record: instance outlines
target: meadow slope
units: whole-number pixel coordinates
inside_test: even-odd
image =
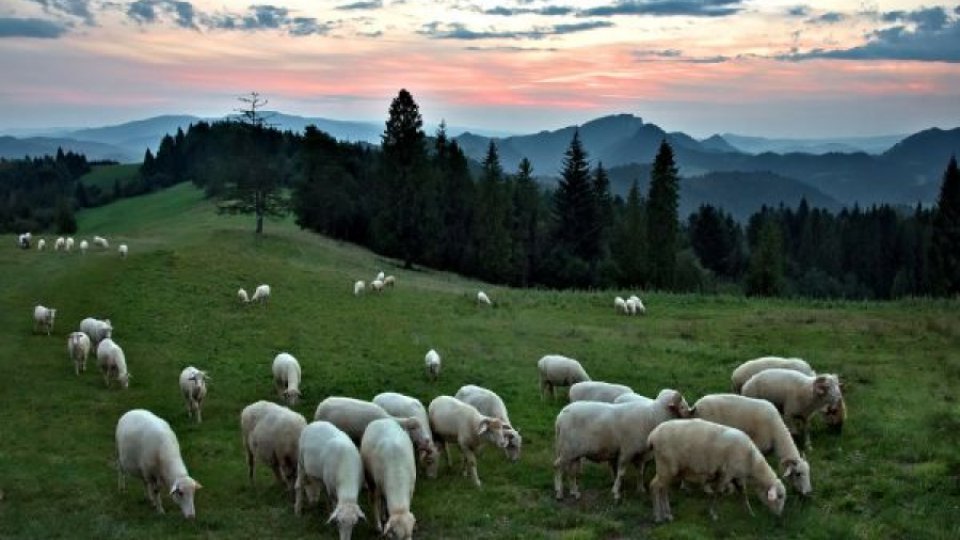
[[[367,251],[298,230],[291,222],[267,223],[264,237],[254,237],[252,218],[218,216],[194,188],[185,186],[79,213],[80,239],[100,234],[111,239],[111,251],[92,250],[86,255],[16,250],[12,236],[0,246],[0,325],[4,330],[0,351],[0,538],[335,538],[335,527],[324,524],[329,511],[313,510],[299,519],[292,514],[292,501],[261,467],[255,488],[248,486],[238,424],[239,410],[257,399],[274,399],[269,366],[276,353],[288,350],[304,368],[303,401],[296,409],[310,419],[318,401],[331,394],[366,398],[391,389],[429,400],[470,382],[499,391],[524,437],[524,457],[514,465],[490,448],[480,457],[481,490],[442,466],[439,479],[419,481],[413,504],[419,538],[551,538],[574,539],[651,538],[957,538],[960,534],[960,415],[960,324],[957,301],[909,301],[878,303],[759,300],[717,296],[646,294],[647,317],[627,318],[613,314],[613,292],[552,292],[485,287],[496,306],[482,310],[472,302],[478,283],[445,273],[405,270]],[[607,467],[589,464],[584,467],[582,502],[552,500],[553,422],[562,402],[541,402],[537,390],[535,361],[548,352],[580,358],[594,379],[622,382],[649,396],[666,386],[680,389],[691,404],[703,394],[728,390],[730,370],[743,360],[766,354],[801,355],[822,372],[839,372],[848,384],[849,419],[843,435],[830,435],[815,423],[811,461],[815,495],[805,502],[790,494],[782,520],[773,518],[756,502],[757,517],[748,516],[739,497],[728,497],[719,505],[720,521],[710,522],[704,495],[673,490],[674,524],[653,526],[649,497],[636,494],[631,473],[624,502],[613,504]],[[119,494],[113,464],[115,423],[123,411],[146,407],[168,420],[177,433],[189,472],[206,487],[197,496],[198,520],[186,523],[167,498],[167,515],[155,515],[136,480]],[[132,373],[130,390],[105,389],[95,368],[76,378],[65,351],[65,338],[85,316],[110,317]],[[188,364],[207,370],[212,378],[202,426],[190,422],[177,387],[177,375]],[[353,280],[370,279],[381,269],[398,277],[398,287],[381,295],[352,296]],[[38,302],[59,309],[52,337],[32,334],[32,307]],[[274,287],[270,306],[239,306],[234,292],[265,282]],[[444,356],[444,370],[438,383],[429,383],[423,373],[423,354],[434,347]],[[130,244],[130,258],[121,261],[114,250],[121,241]],[[354,538],[375,538],[371,525],[361,523]]]

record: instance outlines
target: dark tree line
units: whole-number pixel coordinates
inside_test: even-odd
[[[86,205],[88,195],[82,184],[77,181],[80,177],[90,171],[90,165],[84,155],[58,150],[57,155],[15,160],[0,159],[0,232],[17,232],[52,230],[67,234],[75,232],[76,228],[74,212],[77,207]]]

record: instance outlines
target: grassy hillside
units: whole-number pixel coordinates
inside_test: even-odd
[[[105,192],[112,193],[116,181],[119,181],[122,186],[137,178],[139,173],[140,163],[133,164],[101,165],[95,167],[79,180],[87,186],[96,186]]]
[[[956,538],[960,533],[960,411],[955,396],[960,380],[960,327],[956,302],[847,303],[650,294],[643,297],[650,313],[642,319],[614,315],[610,293],[560,293],[484,287],[497,305],[481,310],[471,301],[479,284],[449,274],[405,271],[372,253],[297,230],[291,223],[267,223],[264,237],[254,238],[252,219],[217,216],[194,188],[181,186],[79,214],[80,239],[101,233],[111,239],[111,251],[92,250],[86,255],[16,250],[12,241],[0,243],[0,319],[6,338],[0,341],[0,538],[335,538],[335,527],[324,524],[329,510],[295,518],[291,500],[261,467],[255,489],[248,486],[238,424],[239,410],[257,399],[275,399],[270,378],[271,359],[281,350],[294,354],[304,367],[303,403],[296,408],[310,419],[317,403],[329,394],[368,398],[387,389],[412,394],[426,401],[472,382],[499,391],[524,437],[523,460],[513,465],[490,448],[480,458],[481,489],[443,467],[439,478],[419,480],[412,508],[418,520],[417,538],[474,538]],[[682,389],[690,403],[705,393],[728,390],[730,370],[745,359],[765,354],[799,355],[821,371],[837,371],[847,380],[850,415],[843,436],[828,435],[817,422],[810,454],[815,495],[805,502],[790,493],[782,520],[774,519],[755,501],[756,518],[748,516],[739,497],[726,497],[719,506],[720,521],[709,521],[706,498],[696,491],[671,493],[676,523],[654,527],[649,497],[635,494],[632,474],[623,503],[613,504],[607,466],[585,465],[580,502],[552,500],[553,421],[562,403],[541,402],[537,394],[535,361],[546,353],[561,353],[580,359],[595,379],[622,382],[649,396],[666,386]],[[155,515],[136,480],[119,494],[113,464],[115,422],[124,411],[139,407],[150,409],[172,423],[191,474],[206,486],[198,493],[196,522],[185,522],[167,498],[165,516]],[[105,389],[96,368],[76,377],[65,353],[65,336],[88,315],[112,318],[117,342],[124,347],[132,375],[130,390]],[[202,426],[188,421],[176,377],[187,364],[208,370],[212,378]],[[352,281],[372,278],[380,268],[399,277],[397,287],[378,296],[352,296]],[[33,304],[58,307],[57,329],[52,337],[31,334]],[[265,282],[274,287],[270,306],[239,306],[234,292]],[[438,383],[426,381],[421,362],[429,347],[443,354],[444,370]],[[130,244],[130,258],[121,261],[113,249],[120,241]],[[353,538],[375,538],[371,525],[360,524]]]

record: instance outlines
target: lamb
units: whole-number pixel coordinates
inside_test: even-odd
[[[559,355],[545,355],[538,362],[539,381],[542,400],[548,391],[552,397],[556,399],[555,386],[569,386],[576,383],[591,380],[582,366],[577,360]]]
[[[45,239],[41,238],[42,239],[39,239],[37,243],[37,247],[38,251],[42,251],[46,248],[46,243]]]
[[[478,304],[493,305],[490,299],[484,291],[478,291],[476,298]]]
[[[570,494],[576,499],[580,498],[578,479],[582,457],[596,462],[608,462],[616,471],[612,492],[615,500],[620,501],[620,490],[628,464],[633,463],[639,467],[641,491],[644,465],[648,457],[647,437],[654,428],[667,420],[690,417],[690,408],[680,392],[670,389],[663,389],[652,403],[632,402],[617,404],[585,401],[570,403],[561,410],[555,422],[555,450],[554,473],[555,495],[558,500],[563,499],[563,475],[567,475],[570,485]]]
[[[46,331],[46,335],[49,336],[53,330],[55,321],[56,309],[45,307],[41,305],[36,305],[34,309],[34,332],[41,331]]]
[[[246,290],[242,288],[240,288],[237,293],[238,299],[243,303],[249,303],[250,299]]]
[[[716,498],[727,486],[737,485],[744,493],[748,509],[752,514],[746,494],[747,482],[755,483],[757,495],[776,516],[782,513],[786,497],[785,488],[756,446],[745,433],[737,429],[700,419],[669,420],[655,428],[648,437],[648,446],[656,462],[656,475],[651,482],[650,487],[653,500],[653,513],[656,522],[669,521],[673,519],[669,501],[669,487],[677,479],[709,485],[715,495],[710,508],[711,516],[716,519],[714,508]]]
[[[58,237],[55,242],[54,246],[54,250],[56,251],[60,251],[60,250],[65,248],[65,239],[62,237]]]
[[[128,254],[128,248],[127,244],[120,244],[118,248],[118,252],[121,257],[122,258],[126,258]]]
[[[395,285],[396,278],[392,275],[387,275],[383,280],[384,286],[387,287],[394,287]]]
[[[621,395],[634,393],[630,387],[623,385],[597,381],[582,381],[574,384],[570,387],[569,394],[569,398],[571,402],[580,401],[592,401],[612,403]]]
[[[80,331],[84,332],[90,339],[93,345],[98,345],[101,340],[112,337],[112,325],[110,319],[100,320],[88,317],[82,320],[80,324]]]
[[[641,314],[645,314],[646,310],[644,305],[640,299],[640,298],[635,295],[631,295],[627,300],[627,303],[629,308],[632,315]]]
[[[437,474],[439,453],[432,434],[426,409],[418,399],[394,392],[383,392],[373,398],[372,402],[397,419],[416,418],[419,428],[419,436],[412,439],[417,449],[419,463],[423,468],[428,478],[435,478]]]
[[[265,284],[261,284],[256,288],[254,293],[250,300],[252,302],[260,302],[266,305],[271,294],[271,287]]]
[[[446,443],[456,440],[460,448],[464,466],[464,475],[469,474],[477,488],[482,485],[477,472],[476,452],[484,442],[488,443],[500,448],[506,448],[507,442],[503,433],[504,423],[499,419],[483,415],[474,407],[450,396],[439,396],[429,403],[428,413],[434,436],[439,445],[446,454],[448,466],[452,466],[451,455]]]
[[[617,296],[614,300],[614,306],[616,312],[624,315],[628,314],[628,310],[627,305],[625,301],[622,297]]]
[[[416,469],[413,452],[413,447],[403,430],[396,422],[388,419],[380,419],[372,422],[364,434],[360,446],[360,451],[368,484],[373,486],[371,495],[377,528],[386,537],[392,536],[400,540],[410,540],[416,523],[415,516],[409,511],[416,482]]]
[[[384,282],[378,279],[373,281],[370,284],[370,288],[375,292],[382,292],[384,288]]]
[[[151,412],[143,409],[134,409],[124,414],[118,421],[115,434],[117,453],[118,487],[121,491],[125,490],[125,474],[143,479],[148,499],[155,507],[158,513],[164,513],[162,504],[161,489],[168,490],[171,498],[176,502],[185,518],[191,519],[195,517],[194,499],[196,491],[202,488],[201,484],[190,477],[182,458],[177,438],[168,423]]]
[[[838,377],[834,374],[808,375],[789,369],[774,368],[762,371],[750,378],[743,386],[741,395],[768,400],[774,404],[792,433],[805,447],[809,447],[809,433],[807,429],[809,418],[813,413],[827,406],[836,406],[843,397]]]
[[[89,247],[89,243],[85,240],[81,240],[79,247],[81,254],[85,254]]]
[[[703,397],[693,405],[694,417],[736,428],[747,434],[761,452],[765,454],[773,451],[779,459],[783,478],[788,479],[800,494],[806,496],[812,492],[809,464],[801,455],[779,413],[772,404],[764,400],[751,398],[734,394],[714,394]]]
[[[499,419],[503,422],[503,433],[507,443],[504,449],[508,459],[514,462],[520,460],[522,445],[522,438],[518,430],[514,428],[509,418],[507,409],[502,399],[494,392],[486,388],[474,385],[465,385],[458,390],[454,397],[474,407],[483,415]]]
[[[302,415],[282,406],[269,407],[258,402],[244,409],[241,414],[241,427],[244,437],[244,442],[247,455],[248,475],[251,485],[254,485],[256,459],[266,463],[271,469],[277,481],[283,484],[291,491],[295,488],[299,455],[299,442],[301,433],[307,423]]]
[[[104,377],[105,384],[109,389],[111,379],[116,379],[123,389],[128,388],[130,376],[127,367],[123,350],[111,338],[105,338],[99,342],[97,349],[97,355],[98,365]]]
[[[345,397],[332,396],[325,399],[319,404],[315,412],[314,420],[324,420],[332,423],[347,434],[358,446],[361,441],[364,433],[369,424],[375,420],[386,418],[393,418],[386,410],[371,402]],[[395,419],[408,433],[415,447],[420,451],[427,451],[432,441],[424,437],[421,424],[415,417],[408,417]]]
[[[441,357],[433,348],[425,354],[425,365],[427,376],[430,380],[435,381],[438,379],[441,368]]]
[[[18,235],[17,242],[17,246],[22,249],[26,250],[30,248],[32,235],[30,232],[29,232]]]
[[[799,358],[789,358],[770,356],[766,356],[744,362],[734,370],[731,377],[732,389],[734,393],[740,393],[744,384],[754,375],[766,369],[776,368],[787,369],[791,369],[807,375],[815,375],[814,371],[807,362]]]
[[[650,403],[654,401],[654,400],[648,397],[634,393],[625,393],[617,397],[613,402],[615,404],[631,402],[639,402]]]
[[[365,517],[357,501],[364,475],[361,457],[357,448],[347,435],[328,422],[316,421],[304,427],[300,434],[297,473],[295,486],[296,494],[294,509],[296,515],[301,515],[305,497],[311,505],[316,503],[322,490],[335,506],[326,523],[337,521],[340,540],[350,540],[353,529],[357,522]]]
[[[362,292],[364,292],[366,286],[364,282],[365,281],[359,280],[357,281],[356,281],[354,285],[353,292],[355,296],[359,296]]]
[[[383,271],[379,271],[375,279],[375,281],[379,281],[383,282],[385,279],[385,274]]]
[[[86,362],[89,356],[91,349],[91,343],[89,337],[82,332],[73,332],[68,337],[67,349],[70,359],[74,362],[76,375],[79,375],[81,371],[85,371],[86,366]]]
[[[93,244],[98,247],[107,248],[109,248],[109,242],[105,238],[98,236],[94,236],[93,240]]]
[[[179,377],[179,384],[181,392],[186,402],[188,416],[192,417],[195,411],[197,423],[202,423],[202,418],[201,408],[204,399],[207,393],[207,387],[206,382],[209,378],[206,372],[200,370],[192,366],[187,366],[181,373]]]
[[[301,395],[299,388],[301,380],[301,369],[297,360],[291,355],[285,352],[277,355],[274,360],[272,366],[273,379],[275,388],[281,398],[286,400],[288,405],[292,407],[296,405]]]
[[[74,239],[71,237],[67,237],[65,241],[65,243],[64,247],[67,252],[71,251],[75,243]]]

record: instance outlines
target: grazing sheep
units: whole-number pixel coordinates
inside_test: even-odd
[[[87,360],[91,351],[91,343],[89,338],[84,332],[73,332],[68,337],[67,351],[70,358],[74,363],[76,375],[79,375],[81,371],[85,371]]]
[[[570,387],[569,394],[569,398],[571,402],[580,401],[593,401],[611,403],[615,402],[616,398],[625,394],[634,394],[633,390],[629,386],[598,381],[582,381],[574,384]]]
[[[391,392],[383,392],[373,398],[372,402],[380,407],[390,415],[398,419],[415,418],[419,425],[419,436],[413,439],[418,455],[418,461],[423,468],[428,478],[435,478],[437,474],[439,453],[432,434],[426,409],[420,400],[402,394]]]
[[[237,293],[238,299],[243,303],[249,303],[250,299],[246,290],[242,288],[240,288]]]
[[[627,300],[627,303],[630,310],[631,315],[641,314],[645,314],[646,310],[644,305],[640,299],[640,298],[635,295],[631,295]]]
[[[360,446],[360,450],[368,485],[372,485],[371,497],[377,528],[385,537],[392,537],[399,540],[411,540],[416,521],[410,509],[416,481],[416,470],[413,447],[404,431],[396,422],[386,419],[372,421],[364,434]]]
[[[438,379],[441,368],[441,357],[433,348],[425,354],[425,365],[427,376],[430,380],[434,381]]]
[[[632,402],[617,404],[587,401],[570,403],[561,410],[555,421],[555,449],[554,474],[555,496],[560,501],[563,497],[563,474],[568,477],[571,495],[576,499],[580,498],[578,479],[583,458],[596,462],[607,462],[616,472],[612,492],[615,500],[620,500],[620,488],[628,466],[631,462],[639,468],[640,478],[638,489],[642,490],[644,465],[648,458],[647,437],[655,427],[668,420],[690,417],[690,408],[680,392],[670,389],[663,389],[652,403]]]
[[[53,330],[55,321],[56,309],[45,307],[41,305],[37,305],[34,309],[34,332],[41,331],[46,331],[46,334],[49,336]]]
[[[383,271],[379,271],[375,279],[375,281],[378,281],[383,282],[385,279],[385,274]]]
[[[359,280],[355,282],[353,290],[354,295],[357,296],[364,292],[366,286],[364,282],[365,281]]]
[[[503,422],[503,433],[507,443],[504,449],[508,459],[515,462],[520,459],[522,447],[522,438],[518,430],[514,428],[509,418],[507,409],[502,399],[494,392],[486,388],[474,385],[464,385],[457,392],[454,397],[476,408],[482,415],[499,419]]]
[[[67,237],[65,241],[65,243],[64,247],[65,251],[70,252],[72,249],[75,243],[74,239],[71,237]]]
[[[754,375],[766,369],[778,368],[783,369],[790,369],[808,375],[815,375],[814,371],[809,364],[802,359],[798,358],[789,358],[770,356],[766,356],[747,361],[736,368],[732,373],[731,380],[733,393],[740,393],[744,384]]]
[[[105,248],[109,248],[109,242],[105,238],[98,236],[94,236],[93,241],[93,245],[99,247]]]
[[[281,398],[286,400],[287,404],[292,407],[296,405],[301,395],[299,388],[301,380],[301,369],[297,360],[291,355],[285,352],[277,355],[274,360],[272,366],[273,379],[275,388]]]
[[[92,345],[97,345],[104,339],[112,337],[112,325],[110,319],[100,320],[88,317],[82,320],[80,324],[80,331],[84,332],[90,338]]]
[[[28,232],[18,235],[17,242],[17,246],[22,249],[26,250],[30,248],[32,235]]]
[[[151,412],[143,409],[134,409],[124,414],[118,421],[115,434],[117,454],[118,487],[121,491],[125,490],[125,474],[143,479],[148,499],[155,507],[158,513],[163,513],[161,490],[168,490],[170,496],[180,508],[185,518],[195,518],[194,497],[196,491],[202,488],[201,484],[190,477],[182,458],[177,438],[168,423]]]
[[[105,338],[99,342],[97,349],[97,355],[98,365],[104,377],[105,384],[109,389],[111,379],[116,379],[123,389],[128,388],[130,376],[127,367],[123,350],[110,338]]]
[[[128,254],[128,248],[127,244],[120,244],[118,248],[119,256],[120,254],[121,258],[126,258]]]
[[[714,507],[717,496],[731,486],[738,486],[744,493],[748,509],[752,515],[746,491],[747,483],[755,483],[757,495],[774,514],[779,516],[782,512],[786,497],[785,488],[756,446],[747,435],[738,429],[699,419],[666,421],[652,431],[648,439],[648,445],[656,462],[656,475],[651,482],[650,487],[653,503],[654,521],[659,522],[673,520],[669,499],[669,487],[676,480],[705,484],[712,488],[714,496],[710,509],[711,516],[716,519]]]
[[[206,381],[209,379],[206,373],[190,365],[182,371],[179,377],[179,384],[181,392],[186,402],[188,412],[188,416],[192,417],[195,411],[197,423],[202,423],[201,409],[203,401],[207,393],[207,388]]]
[[[254,293],[250,300],[252,302],[260,302],[267,305],[271,292],[271,287],[265,284],[261,284],[256,288]]]
[[[378,279],[373,281],[370,284],[370,288],[375,292],[382,292],[384,288],[384,282]]]
[[[639,402],[650,403],[654,401],[654,400],[648,397],[634,393],[626,393],[619,396],[612,402],[616,404],[631,402]]]
[[[394,419],[387,411],[372,402],[345,397],[332,396],[325,399],[319,404],[315,412],[314,420],[324,420],[332,423],[347,434],[358,446],[362,439],[363,434],[369,424],[375,420],[386,418]],[[427,449],[432,441],[424,438],[421,423],[414,417],[395,419],[408,433],[415,447],[419,449]]]
[[[58,237],[55,242],[54,246],[54,250],[56,251],[60,251],[60,250],[65,248],[65,239],[62,237]]]
[[[244,409],[241,415],[241,425],[244,435],[244,442],[247,454],[248,474],[251,485],[254,485],[255,473],[255,461],[259,460],[270,467],[277,481],[292,491],[295,486],[299,453],[299,441],[301,433],[307,423],[302,415],[282,406],[271,407],[262,405],[258,402]],[[252,425],[252,429],[248,433],[245,429]]]
[[[46,248],[46,243],[45,239],[41,238],[42,239],[39,239],[37,243],[37,247],[38,251],[42,251]]]
[[[761,452],[765,454],[773,451],[780,461],[782,477],[790,481],[796,490],[802,495],[808,495],[812,490],[809,464],[801,455],[780,415],[774,406],[768,401],[732,394],[714,394],[703,397],[693,405],[694,417],[739,429],[748,435]]]
[[[450,451],[447,447],[448,442],[455,440],[460,447],[464,468],[464,477],[469,474],[477,488],[482,485],[477,472],[477,461],[475,453],[484,442],[488,443],[500,448],[505,448],[507,443],[503,433],[504,423],[499,419],[483,415],[474,407],[450,396],[439,396],[429,403],[428,413],[434,436],[440,447],[446,454],[448,466],[452,466]]]
[[[809,447],[809,433],[807,427],[810,415],[826,406],[836,406],[843,397],[838,377],[833,374],[824,374],[813,376],[789,369],[773,368],[758,372],[744,384],[741,393],[745,396],[764,399],[774,404],[797,441],[805,447]]]
[[[81,240],[79,247],[81,254],[85,254],[89,247],[89,243],[85,240]]]
[[[387,275],[383,280],[384,286],[387,287],[394,287],[395,285],[396,280],[395,276],[391,275]]]
[[[545,355],[538,362],[539,382],[542,400],[548,391],[552,397],[556,399],[555,386],[569,386],[576,383],[591,380],[582,366],[577,360],[559,355]]]
[[[831,431],[837,433],[841,433],[847,415],[847,411],[844,398],[841,396],[840,400],[834,404],[826,406],[822,411],[826,426]]]
[[[617,296],[614,300],[614,306],[616,312],[624,315],[628,314],[628,309],[627,305],[625,301],[622,297]]]
[[[295,487],[296,495],[294,509],[296,515],[301,515],[305,497],[311,505],[317,503],[321,490],[333,504],[334,508],[326,523],[337,521],[340,540],[350,540],[353,528],[360,519],[366,519],[357,501],[364,475],[360,453],[349,437],[329,422],[315,421],[306,426],[301,432],[299,442],[299,454]]]
[[[477,304],[493,305],[490,299],[484,291],[478,291],[476,298],[477,298]]]

